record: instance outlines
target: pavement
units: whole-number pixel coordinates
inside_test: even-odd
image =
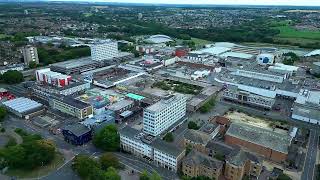
[[[319,137],[319,132],[316,130],[310,130],[310,132],[308,148],[304,167],[301,177],[302,180],[313,180],[314,178],[314,172],[316,163],[318,147]]]

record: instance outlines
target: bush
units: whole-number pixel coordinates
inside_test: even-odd
[[[0,122],[2,122],[5,118],[7,114],[7,110],[3,107],[0,107]]]

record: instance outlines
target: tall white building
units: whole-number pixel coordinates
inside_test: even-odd
[[[114,58],[114,57],[118,57],[119,53],[118,49],[118,45],[117,41],[107,40],[98,40],[100,41],[95,41],[91,46],[90,44],[91,54],[92,60],[97,61],[101,61]]]
[[[37,50],[37,48],[30,45],[28,45],[24,47],[23,46],[22,51],[24,59],[24,63],[27,65],[28,65],[32,62],[33,62],[37,64],[39,64],[39,60]]]
[[[166,99],[164,99],[148,107],[144,110],[143,121],[143,130],[144,132],[153,136],[158,136],[179,120],[185,116],[186,112],[186,98],[185,96],[181,94],[176,94],[178,95],[171,96]]]

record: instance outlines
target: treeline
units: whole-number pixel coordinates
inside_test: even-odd
[[[38,50],[38,54],[40,63],[46,65],[62,61],[78,58],[89,56],[90,56],[91,52],[89,47],[85,47],[65,48],[55,48],[43,47],[39,47]]]

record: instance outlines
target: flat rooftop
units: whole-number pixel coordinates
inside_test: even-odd
[[[3,101],[3,105],[13,110],[18,112],[19,113],[23,113],[28,112],[34,109],[41,108],[43,105],[37,102],[27,98],[21,97],[19,98],[18,98],[4,102]]]
[[[291,138],[289,134],[286,135],[267,129],[242,123],[232,123],[229,128],[225,135],[227,135],[246,141],[250,142],[254,144],[269,148],[275,151],[281,152],[287,154],[291,142]]]
[[[176,94],[174,95],[173,95],[167,99],[163,99],[152,105],[146,108],[146,110],[153,111],[160,111],[168,107],[168,105],[174,101],[179,100],[177,99],[185,98],[185,96],[181,94]]]
[[[91,60],[93,59],[89,56],[90,57],[86,57],[75,59],[70,60],[56,63],[52,64],[51,66],[62,68],[69,69],[76,68],[78,67],[90,65],[98,63],[98,62]]]

